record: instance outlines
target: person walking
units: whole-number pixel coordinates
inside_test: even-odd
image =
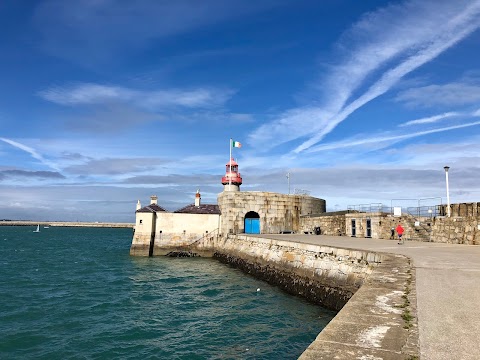
[[[399,223],[396,228],[395,230],[396,230],[398,237],[399,240],[398,245],[403,244],[404,240],[402,238],[403,232],[404,234],[404,229],[401,225],[401,223]]]
[[[395,238],[395,229],[393,226],[391,229],[391,233],[390,240],[394,240]]]

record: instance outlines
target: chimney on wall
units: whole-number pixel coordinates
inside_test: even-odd
[[[136,210],[138,210],[142,207],[141,206],[140,200],[137,201]]]
[[[196,194],[195,197],[195,206],[198,206],[196,207],[200,206],[201,200],[201,196],[199,192],[199,189],[198,189]]]
[[[153,195],[149,198],[151,199],[151,203],[150,203],[151,205],[155,204],[156,205],[158,201],[158,197],[155,195]]]

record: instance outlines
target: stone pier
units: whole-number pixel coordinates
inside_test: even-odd
[[[305,351],[300,359],[419,359],[416,302],[415,270],[409,259],[405,256],[367,250],[346,248],[341,246],[304,243],[296,241],[297,235],[272,236],[266,235],[231,235],[227,237],[217,236],[206,237],[201,241],[197,241],[189,247],[174,248],[166,247],[161,252],[166,254],[211,256],[279,287],[290,293],[303,297],[314,303],[339,311],[337,315]],[[319,240],[324,236],[304,235],[306,239]]]

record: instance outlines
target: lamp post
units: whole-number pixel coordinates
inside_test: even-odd
[[[444,168],[446,177],[446,184],[447,202],[447,217],[450,217],[451,213],[450,212],[450,204],[449,191],[449,187],[448,174],[449,166],[445,166]]]
[[[290,172],[287,172],[286,177],[287,177],[288,185],[288,195],[290,195]]]

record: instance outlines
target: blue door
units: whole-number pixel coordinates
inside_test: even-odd
[[[245,215],[244,225],[245,233],[250,234],[260,234],[260,219],[258,214],[254,212],[250,212]]]
[[[245,219],[245,233],[250,234],[260,234],[260,219],[247,219],[249,218]]]
[[[245,223],[244,227],[245,229],[245,233],[252,233],[252,227],[251,220],[253,219],[245,219]]]

